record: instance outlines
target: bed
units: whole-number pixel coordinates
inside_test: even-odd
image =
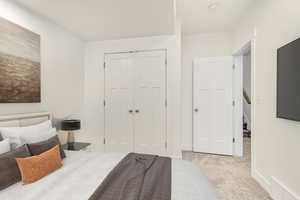
[[[74,200],[88,200],[105,178],[126,155],[122,153],[102,153],[98,152],[72,151],[66,151],[66,157],[63,161],[63,167],[33,184],[24,185],[20,182],[0,191],[0,200],[7,200],[20,199],[25,200],[63,200],[67,199]],[[172,166],[171,171],[172,176],[171,187],[171,200],[217,200],[215,192],[205,176],[197,167],[190,162],[177,159],[171,159]],[[12,117],[0,117],[0,126],[23,126],[30,125],[41,122],[50,118],[50,113],[38,113],[32,114],[20,115]]]

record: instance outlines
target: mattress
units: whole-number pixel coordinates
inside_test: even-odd
[[[71,151],[66,151],[67,158],[63,160],[63,167],[33,184],[23,186],[21,182],[11,186],[4,190],[0,191],[0,200],[56,200],[88,200],[90,197],[112,169],[127,155],[119,153],[101,153],[97,152]],[[217,200],[216,195],[214,190],[205,176],[197,167],[190,162],[176,159],[172,159],[172,200]]]

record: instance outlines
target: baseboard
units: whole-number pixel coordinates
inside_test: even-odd
[[[271,177],[271,196],[273,199],[274,200],[300,200],[300,197],[293,192],[285,185],[276,178],[275,177]]]
[[[192,151],[193,149],[192,145],[186,144],[182,144],[181,148],[183,152],[184,151]]]
[[[271,193],[271,183],[259,172],[255,169],[254,169],[252,173],[252,177],[266,190],[270,195]]]
[[[173,156],[169,156],[173,159],[177,159],[182,160],[182,156],[175,155],[171,155]]]
[[[255,180],[269,193],[273,200],[300,200],[300,197],[297,195],[292,191],[285,185],[276,178],[275,177],[271,177],[271,181],[268,181],[259,171],[255,170],[254,169],[252,175]]]

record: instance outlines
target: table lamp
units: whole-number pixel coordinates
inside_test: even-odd
[[[81,126],[81,121],[79,120],[71,119],[69,120],[63,120],[61,121],[61,125],[60,129],[63,131],[68,131],[68,135],[67,140],[68,147],[71,147],[74,143],[74,132],[72,131],[79,130],[80,130]]]

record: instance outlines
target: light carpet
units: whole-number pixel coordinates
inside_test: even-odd
[[[270,200],[269,194],[251,177],[250,169],[251,169],[251,138],[244,138],[244,155],[242,158],[238,157],[225,156],[188,152],[183,152],[183,159],[192,161],[194,163],[207,175],[209,180],[215,186],[220,200]]]

